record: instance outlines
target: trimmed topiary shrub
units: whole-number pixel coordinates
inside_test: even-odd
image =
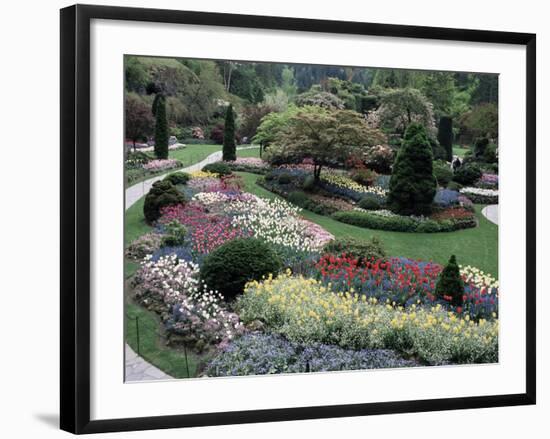
[[[453,154],[452,150],[453,142],[453,133],[452,118],[447,116],[442,116],[440,119],[438,129],[438,135],[437,135],[439,143],[445,151],[445,159],[451,162]]]
[[[272,274],[276,275],[282,267],[282,262],[275,252],[263,241],[253,238],[241,238],[227,242],[216,249],[205,258],[201,269],[201,279],[209,288],[214,289],[221,293],[226,301],[230,301],[242,293],[246,283],[253,280],[260,280],[265,276]]]
[[[323,248],[323,252],[338,255],[346,254],[358,259],[360,263],[367,261],[383,259],[386,255],[382,242],[375,237],[368,241],[364,241],[352,238],[340,238],[329,241]]]
[[[222,162],[216,162],[205,165],[202,169],[202,171],[214,173],[219,175],[220,176],[226,176],[231,174],[232,172],[230,167],[226,164]]]
[[[371,196],[366,195],[360,200],[358,204],[360,208],[367,210],[378,210],[381,208],[381,204],[378,198]]]
[[[235,131],[235,123],[233,109],[232,105],[230,104],[227,109],[225,117],[223,144],[222,155],[223,153],[223,161],[232,161],[236,160],[236,154]]]
[[[169,146],[168,144],[169,140],[166,107],[166,98],[161,94],[157,94],[153,104],[153,113],[155,116],[155,133],[154,131],[155,141],[154,150],[155,154],[158,159],[168,159]]]
[[[436,296],[440,298],[448,301],[455,306],[461,306],[463,302],[464,285],[456,259],[455,255],[452,255],[448,263],[444,268],[439,277],[436,287]]]
[[[475,217],[465,218],[457,218],[445,220],[420,219],[409,216],[392,215],[388,216],[372,212],[352,211],[339,211],[331,215],[334,220],[364,228],[390,231],[424,233],[449,232],[457,230],[476,227],[477,223]]]
[[[183,185],[187,183],[190,179],[192,177],[188,174],[184,172],[175,172],[168,175],[163,180],[168,181],[174,185]]]
[[[400,149],[393,167],[387,203],[392,211],[401,215],[424,215],[430,213],[432,203],[436,190],[436,182],[433,172],[433,159],[432,152],[425,129],[421,124],[410,124],[406,131],[403,143]]]
[[[177,189],[170,181],[163,180],[155,182],[146,196],[143,210],[146,221],[150,224],[160,218],[162,208],[167,206],[181,204],[186,202],[184,195],[180,192]]]
[[[454,174],[453,180],[465,186],[471,185],[481,178],[482,172],[479,166],[473,163],[469,163],[469,164],[461,166]]]
[[[442,187],[446,187],[453,179],[453,172],[447,162],[441,160],[433,161],[433,170],[434,176],[438,185]]]

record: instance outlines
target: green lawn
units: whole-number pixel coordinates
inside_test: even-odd
[[[260,149],[261,148],[258,147],[254,148],[240,150],[237,150],[237,156],[240,157],[252,157],[259,158],[260,156]]]
[[[460,157],[461,158],[463,158],[468,151],[470,150],[469,148],[465,148],[459,145],[455,145],[457,144],[453,145],[453,155],[456,155]]]
[[[437,233],[429,234],[394,232],[366,229],[342,223],[334,220],[329,217],[316,214],[309,211],[301,211],[304,217],[322,226],[336,237],[351,237],[361,239],[369,239],[374,236],[382,240],[389,255],[396,256],[403,256],[416,259],[429,260],[440,263],[446,263],[451,255],[455,254],[459,263],[463,265],[472,265],[498,278],[498,227],[484,218],[481,212],[482,206],[476,204],[476,216],[479,221],[479,227],[447,233]],[[238,173],[245,179],[245,190],[266,198],[276,198],[276,195],[255,184],[258,176],[250,173]]]
[[[126,303],[126,317],[125,321],[126,341],[135,352],[138,353],[138,330],[137,326],[139,326],[139,355],[147,361],[173,377],[180,378],[195,377],[203,358],[194,353],[190,350],[185,351],[165,346],[165,340],[159,332],[162,327],[160,320],[157,315],[139,306],[132,303]],[[136,317],[139,319],[136,326]]]
[[[221,151],[223,145],[211,144],[207,144],[205,145],[188,145],[184,148],[178,150],[170,151],[169,153],[169,157],[180,161],[183,163],[183,167],[189,166],[202,160],[211,154],[217,151]]]

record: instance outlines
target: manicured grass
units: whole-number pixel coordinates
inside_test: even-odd
[[[184,350],[165,346],[165,340],[159,333],[162,327],[160,320],[155,314],[133,303],[126,303],[126,316],[125,321],[126,341],[135,352],[138,353],[138,330],[137,326],[139,326],[139,355],[144,359],[169,375],[175,378],[187,378],[196,376],[203,359],[188,348],[187,357]],[[139,319],[136,326],[136,317]]]
[[[462,147],[459,145],[453,145],[453,154],[458,156],[461,158],[462,158],[466,155],[465,154],[471,149]]]
[[[415,259],[430,260],[443,264],[447,262],[452,254],[456,255],[458,263],[462,265],[472,265],[498,278],[498,227],[487,220],[481,213],[482,205],[476,205],[476,216],[479,222],[479,226],[475,228],[446,233],[412,233],[394,232],[366,229],[338,222],[329,217],[318,215],[306,210],[301,212],[304,217],[322,226],[336,237],[349,237],[366,240],[372,237],[377,237],[382,240],[388,254],[392,256],[403,256]],[[244,190],[266,198],[274,198],[278,196],[255,184],[258,175],[247,173],[238,173],[246,181]]]
[[[221,151],[223,145],[211,144],[206,144],[204,145],[188,145],[184,148],[178,150],[170,151],[169,153],[169,157],[181,161],[184,167],[186,167],[198,162],[204,159],[209,155],[217,151]]]
[[[257,148],[253,148],[240,150],[237,150],[237,156],[240,157],[252,157],[259,158],[260,156],[260,149],[258,146]]]
[[[143,208],[145,197],[144,196],[125,211],[125,238],[124,236],[125,248],[130,243],[140,236],[152,230],[152,227],[146,223],[143,213]]]

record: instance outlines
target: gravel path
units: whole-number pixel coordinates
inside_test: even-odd
[[[488,220],[497,225],[499,224],[499,213],[498,204],[494,204],[496,205],[489,205],[482,209],[482,213]]]
[[[166,374],[140,357],[126,344],[125,347],[125,382],[165,380],[175,379]],[[125,208],[126,210],[146,194],[152,186],[154,182],[161,180],[168,174],[176,171],[191,172],[199,170],[207,164],[222,160],[222,152],[218,151],[211,154],[201,161],[188,167],[168,171],[164,174],[156,176],[152,178],[136,184],[126,189],[125,194]],[[257,146],[243,147],[237,149],[248,149],[257,148]]]

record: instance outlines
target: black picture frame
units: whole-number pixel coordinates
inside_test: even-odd
[[[61,349],[60,428],[76,434],[137,430],[295,420],[411,412],[418,412],[535,404],[536,398],[536,259],[536,165],[536,34],[352,22],[150,9],[81,5],[74,5],[61,10],[61,118],[61,273]],[[526,144],[527,150],[526,239],[526,363],[526,393],[487,396],[291,408],[215,413],[189,414],[121,419],[90,420],[90,160],[90,22],[94,19],[170,23],[363,35],[522,45],[526,47]]]

